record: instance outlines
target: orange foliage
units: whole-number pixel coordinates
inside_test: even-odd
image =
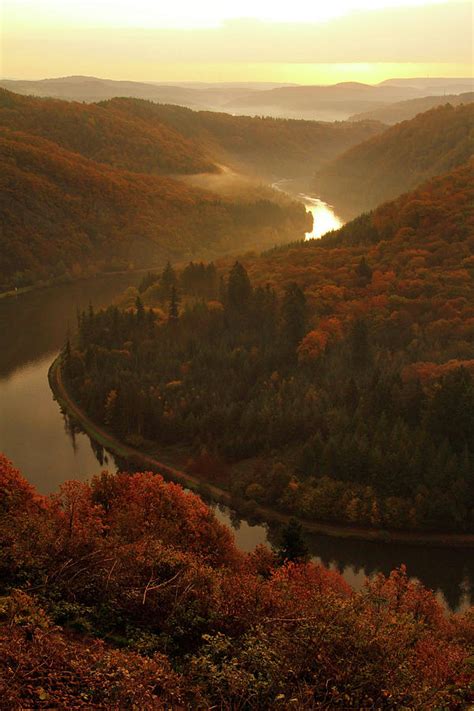
[[[151,473],[110,475],[104,472],[89,484],[69,482],[31,517],[28,535],[13,526],[9,540],[2,536],[6,516],[12,525],[30,505],[34,493],[5,458],[1,459],[0,489],[3,505],[0,517],[0,561],[11,560],[9,586],[34,589],[39,599],[18,589],[0,601],[0,693],[8,708],[208,708],[225,702],[234,709],[242,698],[252,699],[248,708],[267,708],[292,697],[301,709],[327,696],[329,679],[331,704],[364,709],[370,702],[374,707],[461,708],[468,699],[472,675],[467,664],[474,633],[472,616],[446,617],[432,593],[408,579],[404,568],[369,582],[365,590],[355,594],[337,573],[312,563],[278,565],[275,555],[261,547],[249,555],[238,553],[229,534],[199,498]],[[58,629],[42,608],[81,627],[114,640],[118,632],[129,648],[122,651],[87,636]],[[172,671],[168,650],[181,672]],[[56,541],[70,542],[66,549]]]
[[[303,362],[309,362],[317,359],[324,352],[328,339],[328,333],[322,330],[313,330],[306,335],[301,342],[298,348],[298,357]]]

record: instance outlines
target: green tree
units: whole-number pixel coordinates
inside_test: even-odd
[[[306,298],[301,288],[296,283],[292,283],[287,286],[284,296],[281,309],[282,325],[282,339],[290,351],[294,351],[296,347],[305,335],[307,322],[306,303]]]
[[[371,268],[368,264],[364,256],[362,256],[358,265],[356,269],[357,276],[363,281],[367,283],[371,282],[373,273]]]
[[[177,322],[179,315],[179,310],[180,298],[176,287],[172,285],[171,292],[169,301],[168,322]]]
[[[310,557],[309,549],[304,537],[302,526],[295,518],[290,518],[289,522],[283,529],[280,538],[280,544],[278,550],[278,555],[282,563],[287,561],[296,562],[307,562]]]
[[[351,358],[353,365],[357,368],[363,368],[368,364],[370,356],[369,335],[367,323],[362,319],[357,319],[354,323],[350,335]]]
[[[227,290],[226,306],[232,313],[247,313],[249,307],[252,294],[252,287],[246,270],[241,263],[237,261],[234,265],[229,275]]]
[[[170,298],[173,287],[177,288],[177,282],[178,284],[176,273],[169,261],[168,261],[162,273],[160,283],[163,297],[167,299]]]

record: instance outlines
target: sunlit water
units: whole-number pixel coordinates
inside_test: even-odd
[[[337,215],[333,207],[318,197],[298,190],[299,185],[301,181],[290,179],[283,179],[273,183],[272,187],[281,192],[287,193],[304,204],[307,211],[311,213],[313,218],[313,229],[305,235],[306,240],[314,239],[318,239],[328,232],[339,229],[344,223]]]
[[[85,479],[104,468],[116,470],[114,459],[71,424],[61,412],[51,393],[47,378],[48,368],[65,339],[67,331],[74,328],[77,308],[86,308],[90,300],[96,308],[108,304],[129,285],[138,282],[140,275],[110,277],[28,294],[12,299],[0,301],[0,332],[2,340],[0,351],[0,449],[42,493],[50,493],[63,481],[70,478]],[[380,571],[386,574],[402,563],[406,563],[409,574],[418,578],[428,587],[437,591],[441,600],[454,609],[462,609],[469,604],[474,571],[472,552],[455,549],[436,549],[405,545],[391,545],[310,535],[308,540],[314,559],[342,573],[347,582],[358,589],[364,584],[365,578]],[[233,530],[237,544],[242,550],[251,551],[259,543],[276,543],[279,533],[278,527],[246,520],[227,507],[216,506],[216,516]]]
[[[313,215],[313,228],[310,232],[306,233],[306,240],[317,239],[330,231],[339,229],[343,223],[337,216],[331,206],[318,198],[311,197],[300,192],[298,196],[305,205],[307,210]]]

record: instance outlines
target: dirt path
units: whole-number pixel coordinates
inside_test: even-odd
[[[56,399],[65,412],[76,420],[90,437],[112,453],[136,465],[138,470],[149,467],[166,477],[193,490],[198,490],[204,486],[207,492],[215,501],[232,506],[233,502],[229,492],[188,473],[170,466],[119,441],[103,428],[94,423],[69,395],[63,381],[61,370],[61,358],[59,354],[50,367],[48,375],[50,385]],[[345,526],[301,519],[302,526],[309,532],[328,536],[389,543],[398,543],[444,547],[457,547],[474,548],[474,534],[436,533],[393,531]],[[288,523],[290,516],[263,506],[257,506],[253,512],[265,521]]]

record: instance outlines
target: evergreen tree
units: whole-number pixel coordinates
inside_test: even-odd
[[[138,295],[135,302],[136,312],[136,317],[137,323],[142,323],[144,319],[145,312],[143,303],[140,297]]]
[[[357,368],[363,368],[368,364],[370,356],[369,337],[368,328],[366,322],[362,319],[357,319],[353,324],[350,336],[351,354],[352,363]]]
[[[368,264],[364,256],[362,256],[358,265],[356,269],[357,276],[363,281],[367,283],[371,283],[373,272],[371,268]]]
[[[229,310],[234,313],[238,313],[242,314],[248,311],[252,294],[252,287],[246,270],[240,262],[236,262],[233,267],[229,275],[227,290],[227,301],[226,305]]]
[[[307,562],[310,557],[309,549],[304,537],[302,526],[295,518],[290,518],[288,524],[283,528],[280,539],[280,545],[278,549],[278,553],[281,563],[288,561],[295,562]]]
[[[282,304],[281,312],[282,320],[282,340],[292,352],[305,335],[307,318],[306,311],[306,298],[301,288],[295,283],[291,283],[286,288]]]
[[[171,265],[169,261],[168,261],[162,273],[160,282],[162,293],[164,298],[168,299],[170,298],[173,287],[177,288],[177,277],[175,271]]]
[[[169,311],[168,322],[177,322],[179,315],[179,308],[180,300],[178,292],[174,285],[171,289],[169,304]]]

